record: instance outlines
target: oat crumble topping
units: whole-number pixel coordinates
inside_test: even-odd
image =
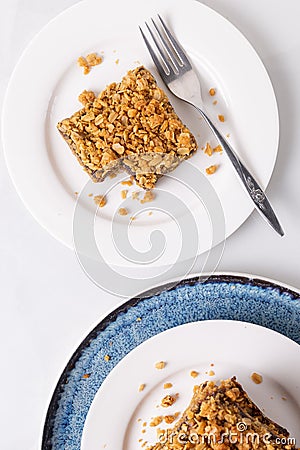
[[[223,381],[218,385],[212,381],[207,381],[198,386],[194,386],[194,394],[190,404],[172,429],[164,430],[158,429],[158,442],[147,447],[147,450],[188,450],[192,449],[199,450],[277,450],[296,450],[295,444],[287,442],[289,435],[288,431],[265,416],[262,412],[251,400],[234,377]],[[229,437],[234,436],[239,438],[243,434],[243,440],[232,443]],[[246,440],[246,433],[260,438]],[[269,436],[269,444],[264,441],[265,436]],[[281,443],[275,442],[276,438],[282,439]],[[207,436],[213,436],[216,438],[208,440]],[[239,424],[245,425],[242,429]],[[195,442],[195,437],[200,440]]]
[[[93,102],[95,99],[95,95],[93,91],[90,91],[84,90],[78,97],[79,102],[83,104],[84,106],[88,104],[89,103]]]
[[[119,83],[112,83],[92,100],[92,93],[88,91],[80,97],[84,104],[82,109],[76,112],[69,118],[65,119],[58,123],[57,127],[81,165],[95,183],[103,181],[106,176],[124,170],[133,175],[138,185],[145,189],[152,189],[159,178],[177,167],[179,163],[188,158],[196,151],[197,147],[196,141],[193,135],[177,116],[164,91],[158,87],[155,80],[149,71],[142,66],[128,72]]]

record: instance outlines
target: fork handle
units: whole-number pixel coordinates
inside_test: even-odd
[[[201,109],[194,105],[193,105],[200,113],[205,121],[211,129],[216,138],[217,138],[234,167],[243,185],[253,202],[255,206],[260,213],[280,236],[284,236],[284,232],[263,190],[253,176],[239,159],[234,150],[215,126],[209,117]]]

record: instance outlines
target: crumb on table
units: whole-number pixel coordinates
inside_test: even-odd
[[[89,373],[85,373],[83,376],[84,379],[86,379],[90,378],[90,374]]]
[[[220,122],[224,122],[225,120],[225,119],[224,115],[220,114],[219,116],[218,114],[218,118]]]
[[[216,92],[216,89],[215,88],[211,88],[209,91],[210,96],[215,96]]]
[[[110,355],[106,354],[104,357],[104,359],[107,363],[111,358]]]
[[[163,387],[165,389],[169,389],[173,387],[173,384],[169,382],[167,383],[165,383]]]
[[[212,370],[211,369],[208,373],[209,376],[214,376],[215,374],[216,373]]]
[[[213,105],[217,105],[218,101],[216,100],[214,100],[213,103]]]
[[[140,384],[138,391],[139,389],[139,392],[145,391],[144,390],[146,386],[146,384],[142,383],[144,384]]]

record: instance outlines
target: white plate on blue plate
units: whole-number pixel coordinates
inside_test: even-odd
[[[144,342],[127,355],[110,373],[100,388],[92,403],[85,422],[81,446],[82,450],[120,449],[125,450],[140,450],[143,442],[153,443],[157,442],[156,427],[148,427],[151,418],[184,410],[190,402],[194,385],[209,379],[217,382],[235,375],[250,397],[267,416],[289,430],[291,437],[300,442],[300,346],[282,335],[266,328],[248,323],[233,321],[218,321],[214,320],[190,323],[163,332]],[[180,393],[178,399],[168,410],[159,406],[164,395]],[[254,371],[263,377],[262,383],[257,385],[252,381],[251,375]],[[155,363],[159,361],[166,361],[166,367],[162,370],[156,370]],[[192,369],[200,373],[196,379],[189,375]],[[162,387],[166,382],[171,382],[173,387],[167,390]],[[145,389],[139,393],[140,384],[145,384]],[[173,427],[162,423],[161,428]]]
[[[77,97],[85,88],[100,92],[108,83],[119,80],[131,68],[143,64],[152,71],[162,85],[139,33],[138,26],[159,11],[186,50],[200,75],[204,100],[209,112],[225,135],[230,134],[229,139],[264,188],[268,185],[274,166],[278,149],[279,129],[277,105],[270,79],[260,59],[245,37],[228,20],[199,2],[174,0],[143,2],[137,0],[101,2],[97,0],[89,0],[78,3],[55,18],[32,40],[15,69],[9,84],[3,112],[3,141],[8,168],[17,190],[26,205],[38,222],[60,241],[73,249],[73,219],[77,198],[75,192],[82,192],[81,199],[86,216],[95,215],[95,204],[89,194],[103,194],[112,186],[108,183],[86,185],[89,180],[56,129],[57,122],[81,108]],[[199,175],[213,190],[223,212],[225,222],[217,237],[209,205],[210,199],[204,198],[202,203],[187,186],[180,182],[181,174],[187,174],[188,162],[184,163],[173,174],[176,179],[164,177],[158,184],[158,188],[178,200],[178,209],[169,211],[169,201],[159,206],[159,190],[156,200],[148,206],[129,227],[129,216],[122,218],[116,213],[122,203],[119,184],[109,191],[107,205],[95,219],[92,230],[101,253],[107,262],[117,266],[136,267],[140,261],[129,261],[110,237],[112,220],[127,228],[133,247],[144,253],[150,248],[148,238],[153,230],[159,229],[166,237],[166,245],[151,265],[160,266],[167,265],[181,258],[188,259],[204,252],[233,233],[247,218],[253,210],[253,205],[241,186],[226,155],[216,154],[210,158],[200,150],[190,161]],[[197,114],[192,108],[170,95],[170,99],[182,120],[191,128],[201,148],[211,136]],[[181,233],[185,233],[185,222],[177,222],[185,212],[193,218],[199,237],[197,243],[191,247],[191,254],[180,253]],[[103,63],[84,76],[76,63],[78,57],[94,51],[103,54]],[[204,169],[212,164],[220,164],[218,171],[211,177],[206,176]],[[216,87],[217,95],[211,98],[208,92],[211,87]],[[218,114],[225,115],[225,123],[218,122]],[[132,202],[129,206],[131,214],[138,203]],[[153,216],[148,215],[149,209],[154,210]],[[16,134],[16,119],[19,123]]]

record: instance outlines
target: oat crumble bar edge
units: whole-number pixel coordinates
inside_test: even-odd
[[[287,439],[290,435],[288,431],[265,416],[262,412],[252,401],[239,383],[233,378],[222,381],[219,386],[212,381],[207,381],[198,386],[194,386],[194,394],[190,404],[172,429],[167,430],[167,436],[173,436],[173,439],[166,439],[164,434],[164,441],[148,446],[146,450],[164,450],[209,449],[222,450],[236,448],[242,450],[259,449],[271,450],[276,449],[297,450],[294,444],[287,443]],[[220,445],[220,440],[224,434],[229,432],[236,436],[240,435],[240,429],[238,425],[243,422],[247,426],[245,433],[256,434],[260,437],[259,442],[249,440],[245,448],[242,443],[236,446],[226,440]],[[195,434],[200,437],[200,444],[195,442],[182,443],[182,435],[195,437]],[[205,440],[202,445],[201,436],[214,435],[217,439]],[[262,438],[269,434],[272,440],[269,445]],[[282,438],[282,444],[274,443],[275,438]]]
[[[137,184],[144,189],[152,189],[160,177],[176,168],[180,162],[190,157],[197,149],[197,144],[195,138],[189,130],[181,121],[175,112],[163,90],[159,88],[151,73],[142,66],[126,73],[120,83],[113,83],[108,86],[96,97],[91,96],[81,109],[57,124],[57,128],[82,166],[94,182],[101,182],[107,176],[124,170],[134,177]]]

